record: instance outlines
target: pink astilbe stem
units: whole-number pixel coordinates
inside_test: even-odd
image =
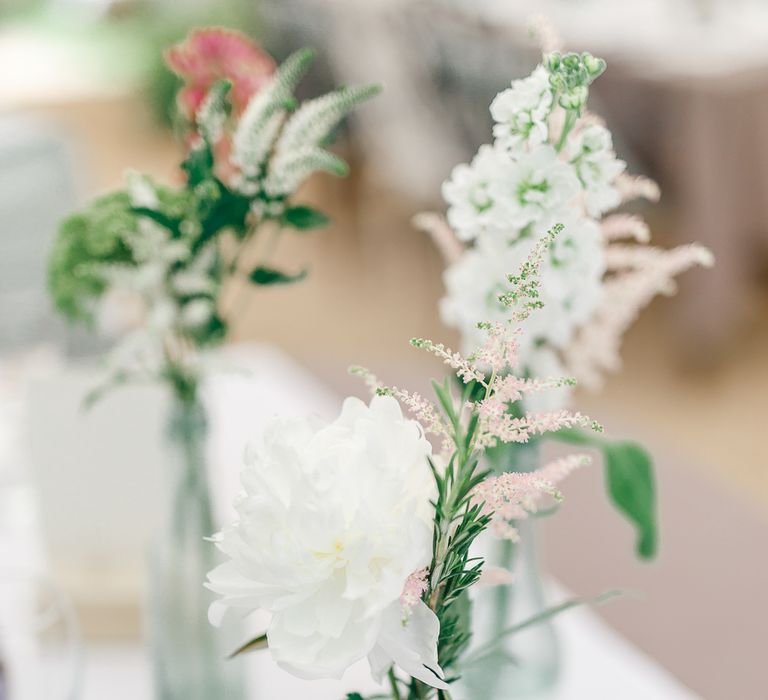
[[[470,355],[469,360],[486,368],[493,373],[499,374],[507,368],[518,366],[519,337],[521,333],[521,328],[512,329],[508,324],[498,322],[493,323],[479,323],[478,328],[486,331],[486,338],[483,344]]]
[[[564,228],[562,224],[556,224],[538,241],[520,268],[519,273],[507,275],[510,289],[500,295],[498,300],[512,311],[512,320],[519,322],[526,320],[534,310],[541,308],[543,304],[540,299],[541,269],[545,256],[552,245],[556,237]]]
[[[466,248],[459,240],[443,216],[433,212],[423,212],[413,217],[412,222],[415,228],[428,233],[447,265],[451,265],[461,258]]]
[[[529,513],[536,511],[537,503],[541,497],[548,495],[559,501],[562,496],[556,488],[557,484],[575,469],[589,463],[590,459],[585,455],[572,455],[557,460],[534,472],[509,472],[487,479],[477,486],[473,493],[473,502],[482,504],[484,510],[492,519],[491,529],[499,537],[516,541],[520,538],[512,521],[528,518]]]
[[[428,587],[429,569],[426,567],[410,574],[405,583],[400,597],[400,601],[403,611],[406,616],[410,613],[411,609],[421,600]]]
[[[614,183],[619,193],[623,203],[638,199],[643,199],[653,202],[658,202],[661,194],[658,184],[654,181],[646,177],[630,175],[623,173],[616,178]]]
[[[641,311],[657,294],[672,294],[675,289],[675,276],[696,265],[711,266],[713,262],[712,254],[705,248],[694,244],[684,246],[668,251],[652,248],[632,248],[628,246],[611,246],[610,266],[623,269],[607,279],[604,286],[603,300],[590,321],[564,351],[564,360],[568,369],[584,383],[598,388],[602,380],[602,371],[616,371],[620,366],[619,350],[622,336]]]
[[[475,380],[485,385],[485,375],[459,353],[453,351],[441,343],[434,343],[429,339],[415,338],[411,340],[411,345],[418,348],[424,349],[433,354],[456,371],[457,375],[465,384]]]
[[[555,431],[565,428],[577,427],[588,428],[600,432],[603,428],[590,418],[578,412],[573,413],[566,410],[561,410],[531,414],[520,417],[515,417],[507,411],[507,403],[497,399],[493,395],[477,403],[477,411],[479,415],[478,446],[491,447],[499,442],[508,443],[526,443],[533,436]]]
[[[612,241],[622,239],[630,238],[642,243],[647,243],[650,239],[650,230],[646,222],[640,216],[621,213],[609,216],[601,221],[601,227],[603,235],[606,241]]]
[[[412,392],[393,386],[387,387],[371,372],[364,367],[353,366],[348,369],[348,373],[362,378],[370,392],[391,395],[407,408],[420,424],[425,433],[429,433],[442,439],[442,448],[448,451],[453,444],[448,427],[434,404],[416,392]]]
[[[442,447],[444,451],[449,451],[453,445],[449,429],[434,404],[416,392],[412,392],[396,387],[383,388],[378,391],[387,393],[400,401],[414,416],[418,420],[425,432],[438,436],[442,439]]]
[[[371,393],[375,393],[384,386],[382,382],[371,371],[364,367],[358,366],[351,366],[347,369],[349,374],[362,378],[366,386]]]

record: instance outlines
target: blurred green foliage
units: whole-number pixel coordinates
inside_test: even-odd
[[[179,86],[179,80],[164,64],[163,53],[168,46],[183,39],[191,28],[202,26],[222,26],[236,29],[258,40],[262,24],[259,17],[258,0],[119,0],[86,3],[75,0],[0,0],[0,19],[5,27],[17,27],[27,32],[31,31],[52,43],[67,46],[87,71],[110,83],[124,82],[137,87],[146,98],[159,123],[169,127],[173,124],[175,94]]]

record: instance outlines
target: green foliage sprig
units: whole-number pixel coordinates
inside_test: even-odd
[[[296,191],[307,177],[318,170],[344,175],[347,164],[324,148],[337,125],[353,108],[378,92],[378,86],[344,88],[300,104],[293,92],[314,58],[314,52],[305,48],[291,55],[250,99],[241,114],[233,108],[231,80],[215,80],[192,119],[187,119],[187,153],[180,167],[185,179],[180,187],[163,186],[142,175],[132,174],[122,189],[99,198],[63,221],[49,260],[48,285],[55,307],[68,319],[93,326],[105,294],[113,288],[123,288],[140,298],[146,313],[141,331],[153,336],[162,358],[161,367],[153,367],[153,376],[169,382],[179,396],[194,395],[195,371],[188,366],[193,351],[222,342],[232,315],[242,309],[223,304],[225,284],[234,277],[254,286],[285,285],[303,280],[307,271],[287,272],[275,268],[269,260],[279,235],[286,230],[304,233],[328,225],[329,217],[311,207],[294,202]],[[255,262],[252,248],[261,246],[262,259]],[[121,368],[122,381],[132,373]],[[270,239],[258,243],[270,230]]]

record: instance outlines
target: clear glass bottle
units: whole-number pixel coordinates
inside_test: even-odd
[[[462,700],[505,700],[515,698],[547,698],[557,683],[560,664],[558,642],[552,622],[546,620],[512,635],[504,636],[491,653],[462,670],[463,693],[458,696]],[[520,543],[513,543],[484,535],[478,547],[478,554],[485,556],[487,566],[503,567],[512,573],[513,581],[510,585],[501,585],[477,589],[473,601],[473,633],[470,652],[493,641],[505,630],[534,616],[547,608],[539,567],[535,537],[535,520],[530,518],[516,523],[520,536]],[[488,458],[497,474],[503,471],[531,471],[539,467],[539,448],[536,442],[504,445],[488,453]]]
[[[148,617],[147,623],[151,640],[156,700],[241,700],[245,697],[243,660],[228,658],[241,641],[235,631],[214,628],[207,619],[207,612],[214,595],[203,586],[207,573],[220,562],[219,552],[208,539],[216,530],[206,468],[207,423],[204,408],[197,399],[183,400],[177,397],[174,401],[166,436],[167,445],[166,508],[151,548]]]

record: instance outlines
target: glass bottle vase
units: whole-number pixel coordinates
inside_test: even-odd
[[[156,700],[242,700],[245,696],[242,660],[226,658],[238,646],[237,631],[217,629],[208,623],[207,612],[214,595],[203,586],[208,572],[219,563],[219,552],[208,539],[216,530],[206,468],[206,447],[207,423],[204,410],[199,401],[175,398],[166,432],[166,452],[162,517],[150,553],[150,579],[148,589],[148,629],[150,637]]]
[[[511,635],[502,635],[504,631],[527,620],[544,611],[548,606],[544,592],[539,568],[535,538],[535,519],[531,518],[516,522],[521,541],[515,543],[485,535],[478,544],[478,554],[485,557],[486,566],[500,567],[512,572],[512,583],[478,588],[473,601],[472,643],[469,656],[482,646],[493,651],[477,656],[478,660],[462,670],[462,685],[465,691],[459,698],[468,700],[481,697],[485,700],[536,699],[549,697],[558,680],[560,661],[557,637],[551,621],[545,620]],[[501,446],[488,454],[490,465],[497,474],[503,471],[531,471],[539,467],[539,449],[536,441],[526,444],[513,444]],[[502,634],[499,643],[491,643]]]

